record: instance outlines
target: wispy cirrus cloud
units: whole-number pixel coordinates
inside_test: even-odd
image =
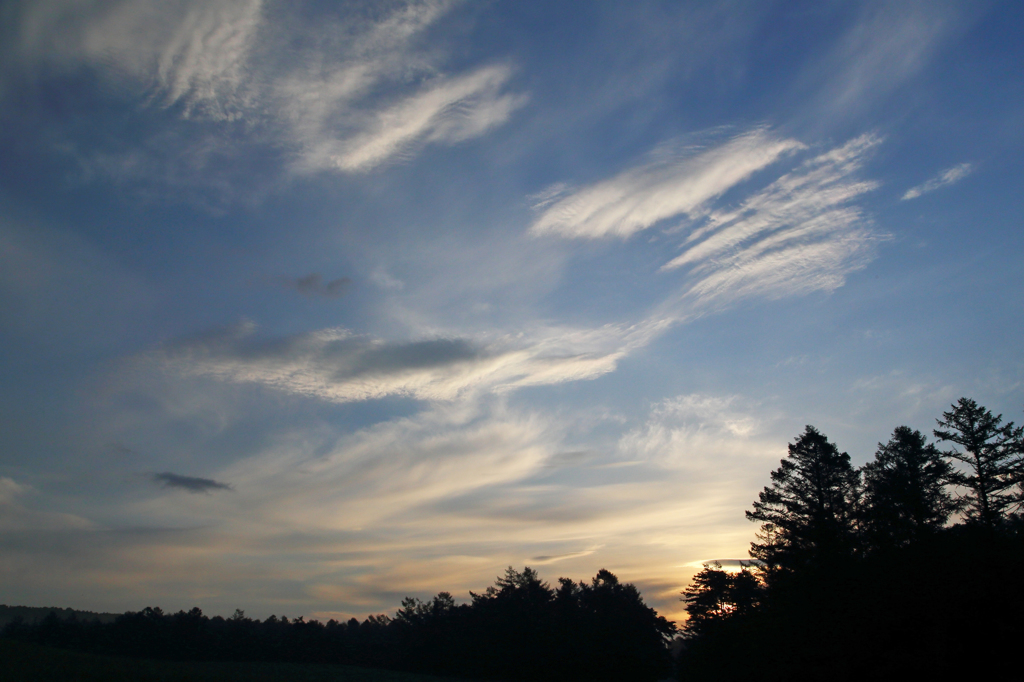
[[[701,306],[727,303],[754,295],[775,298],[818,290],[830,291],[843,284],[846,275],[866,265],[878,238],[867,215],[854,201],[862,195],[877,188],[877,182],[859,179],[857,174],[874,147],[882,142],[876,135],[863,135],[827,152],[815,156],[742,202],[738,207],[713,210],[686,238],[683,253],[662,266],[663,270],[687,268],[690,281],[682,297]]]
[[[486,338],[435,338],[404,342],[388,342],[341,329],[329,329],[277,339],[258,339],[253,323],[245,323],[167,345],[147,358],[177,373],[212,377],[229,382],[258,384],[286,392],[342,403],[396,396],[445,401],[485,392],[505,392],[517,388],[591,379],[614,370],[618,361],[633,348],[646,343],[659,327],[651,322],[632,327],[609,325],[596,329],[549,328],[537,330],[531,334]]]
[[[667,234],[685,233],[682,253],[669,259],[660,270],[682,270],[685,274],[678,294],[660,307],[654,317],[682,319],[709,306],[723,306],[752,295],[775,298],[817,290],[829,291],[841,285],[849,273],[867,264],[878,236],[871,228],[871,221],[855,200],[877,187],[877,183],[857,176],[873,149],[882,141],[869,133],[803,161],[760,189],[747,189],[747,198],[725,204],[721,197],[728,191],[739,192],[738,186],[756,173],[807,147],[798,141],[778,137],[761,127],[682,159],[646,163],[574,192],[556,188],[536,196],[542,211],[530,228],[531,233],[576,238],[623,237],[665,223]],[[681,224],[667,225],[673,218]]]
[[[599,547],[590,548],[575,552],[555,555],[541,555],[532,557],[528,560],[534,565],[544,565],[592,555]]]
[[[794,140],[776,138],[762,127],[710,148],[688,148],[680,152],[662,151],[651,161],[625,171],[610,179],[571,191],[562,186],[538,195],[543,210],[530,227],[531,233],[538,235],[549,234],[577,238],[626,237],[668,219],[688,217],[702,209],[704,205],[786,154],[802,148],[802,144]],[[554,190],[566,195],[557,199]]]
[[[727,461],[741,465],[744,458],[762,459],[777,452],[777,443],[767,436],[767,420],[758,414],[759,406],[739,396],[723,396],[700,394],[686,394],[667,399],[653,405],[646,423],[624,434],[618,444],[619,450],[628,457],[670,468],[697,470],[715,466],[725,466]]]
[[[301,46],[280,47],[301,15],[279,16],[280,8],[256,0],[84,3],[52,1],[25,4],[13,16],[19,21],[17,46],[10,49],[23,66],[24,78],[45,79],[50,72],[88,67],[116,86],[116,90],[144,104],[139,114],[143,122],[151,105],[179,112],[190,143],[184,146],[147,140],[126,150],[120,140],[96,149],[97,140],[70,140],[63,146],[74,151],[88,171],[147,179],[152,185],[209,185],[211,177],[231,186],[240,182],[227,164],[211,165],[205,161],[208,146],[237,159],[262,152],[264,161],[275,158],[281,172],[310,173],[326,171],[363,172],[392,161],[406,159],[426,145],[459,143],[483,135],[506,121],[528,98],[509,89],[513,70],[508,64],[494,63],[447,74],[442,50],[422,45],[419,36],[453,8],[454,2],[427,0],[396,3],[383,12],[348,6],[316,26],[301,27],[308,38]]]
[[[9,477],[0,477],[0,534],[7,532],[34,531],[90,530],[95,527],[93,523],[81,516],[47,509],[40,509],[29,501],[36,491],[30,486],[20,483]]]
[[[194,114],[220,120],[236,118],[251,104],[248,99],[254,93],[248,64],[264,18],[262,0],[221,0],[173,3],[150,0],[103,3],[83,3],[55,1],[26,3],[22,14],[19,49],[24,59],[76,66],[83,62],[134,81],[162,106],[183,104],[183,115],[187,118]]]
[[[514,111],[526,103],[525,95],[504,94],[503,88],[509,79],[510,71],[506,66],[484,67],[465,76],[435,82],[421,92],[373,116],[360,133],[347,140],[324,139],[314,144],[304,159],[307,168],[334,167],[344,171],[357,171],[372,168],[391,158],[399,157],[417,143],[460,142],[480,135],[505,122]]]
[[[410,417],[388,420],[345,435],[327,436],[326,443],[305,433],[290,434],[256,457],[238,461],[222,474],[267,501],[267,522],[274,525],[306,529],[340,530],[364,528],[369,524],[417,524],[425,506],[483,489],[515,483],[537,472],[555,452],[562,428],[553,420],[540,415],[509,410],[498,401],[474,405],[441,403]],[[316,520],[309,517],[309,503],[317,499],[323,512]]]
[[[7,514],[8,487],[19,495],[16,485],[0,477],[0,543],[4,548],[3,574],[32,573],[53,556],[45,548],[60,544],[60,552],[89,567],[89,580],[80,571],[69,575],[43,571],[38,582],[57,592],[62,584],[80,586],[92,580],[117,585],[118,593],[106,595],[113,600],[161,599],[167,604],[195,598],[194,581],[202,584],[204,608],[232,610],[237,596],[225,587],[241,583],[254,593],[269,588],[277,614],[284,607],[291,614],[336,608],[357,616],[394,610],[402,597],[419,590],[477,589],[491,581],[493,567],[521,562],[537,552],[537,546],[504,548],[487,535],[493,524],[467,510],[460,523],[428,511],[438,501],[500,486],[512,486],[536,473],[556,450],[562,429],[554,418],[510,411],[495,400],[486,406],[438,405],[410,417],[394,419],[355,430],[300,430],[280,434],[264,448],[216,473],[216,480],[230,480],[238,488],[232,495],[194,495],[187,506],[165,494],[139,498],[106,515],[120,530],[92,534],[89,528],[54,527],[61,540],[30,551],[4,531],[24,529],[25,524]],[[249,609],[264,609],[250,600]]]
[[[973,164],[969,163],[962,163],[942,171],[934,177],[923,183],[907,190],[901,198],[904,201],[917,198],[942,187],[956,183],[969,175],[973,172],[974,168]]]
[[[898,88],[924,69],[950,35],[971,25],[969,6],[943,2],[924,3],[912,2],[896,4],[865,3],[853,25],[842,35],[828,55],[810,65],[803,77],[803,86],[817,91],[811,111],[817,116],[849,117],[894,94]]]

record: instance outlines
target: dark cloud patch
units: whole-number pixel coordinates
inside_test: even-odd
[[[241,362],[254,367],[273,367],[285,363],[302,363],[316,368],[321,375],[338,382],[356,377],[388,375],[410,370],[435,368],[482,358],[487,353],[466,339],[435,339],[407,342],[389,343],[363,336],[352,335],[328,336],[314,332],[273,339],[255,337],[255,325],[245,320],[238,324],[214,329],[161,345],[162,354],[169,359],[203,362]]]
[[[228,484],[209,479],[196,477],[184,476],[168,472],[152,474],[152,480],[166,488],[179,488],[191,493],[207,493],[214,490],[232,490],[233,488]]]
[[[581,552],[576,553],[570,553],[554,555],[540,555],[529,558],[531,562],[540,563],[550,563],[564,559],[575,558],[580,556],[584,556],[588,553]]]
[[[303,295],[312,297],[337,298],[345,293],[351,283],[349,278],[343,277],[327,281],[318,273],[312,273],[302,277],[294,278],[281,277],[278,281],[287,288],[292,289]]]
[[[364,374],[389,374],[408,369],[423,369],[448,365],[477,358],[480,352],[468,342],[462,339],[437,339],[399,344],[383,344],[361,349],[351,367],[340,369],[335,374],[335,379],[340,380]]]

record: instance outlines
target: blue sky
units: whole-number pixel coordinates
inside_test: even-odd
[[[536,567],[545,578],[590,576],[603,567],[636,584],[665,615],[680,617],[678,595],[703,559],[744,556],[755,529],[742,517],[793,438],[813,423],[861,465],[901,423],[929,432],[944,408],[965,395],[1019,423],[1024,397],[1021,192],[1024,106],[1022,8],[1015,3],[699,2],[574,3],[548,2],[296,3],[182,2],[13,2],[0,11],[0,510],[0,602],[119,611],[148,605],[324,618],[394,611],[403,596],[482,589],[508,565]]]

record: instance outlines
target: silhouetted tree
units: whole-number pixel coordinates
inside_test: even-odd
[[[675,624],[659,615],[644,603],[639,591],[633,584],[621,583],[615,575],[602,568],[588,585],[581,581],[577,595],[583,623],[580,633],[586,665],[578,667],[573,677],[590,680],[654,680],[662,678],[672,669],[667,644],[676,631]],[[559,679],[571,679],[565,675]]]
[[[1018,484],[1024,427],[1015,428],[1013,422],[1002,424],[1002,415],[995,415],[971,399],[961,397],[949,412],[943,412],[943,418],[936,420],[941,428],[934,430],[935,438],[961,446],[945,451],[945,455],[966,465],[969,473],[954,472],[953,481],[971,490],[966,499],[965,512],[969,520],[990,528],[997,526],[1017,503],[1014,487]]]
[[[926,534],[932,534],[944,525],[958,506],[946,490],[946,485],[952,481],[953,469],[933,444],[927,444],[923,434],[906,426],[898,426],[887,444],[879,443],[874,461],[862,467],[863,484],[862,517],[868,544],[873,547],[902,547]]]
[[[759,604],[741,614],[730,577],[713,565],[698,574],[687,592],[688,637],[678,665],[681,680],[778,680],[949,679],[997,677],[1014,668],[1021,637],[1020,614],[1024,608],[1024,524],[1001,522],[1011,513],[1020,480],[1022,431],[964,398],[940,419],[936,435],[958,446],[950,456],[968,465],[959,475],[921,433],[899,426],[887,443],[880,444],[874,461],[864,467],[862,496],[858,502],[858,479],[845,456],[810,426],[790,447],[790,452],[746,517],[763,523],[751,554],[770,563]],[[952,479],[970,488],[968,523],[946,524],[955,505],[943,484]]]
[[[449,592],[441,592],[428,602],[424,602],[416,598],[406,597],[402,602],[402,607],[397,612],[394,620],[412,625],[418,625],[430,622],[446,616],[456,607],[454,599]]]
[[[762,522],[757,541],[751,544],[750,556],[763,562],[768,569],[795,569],[810,565],[830,564],[851,554],[855,546],[855,510],[858,498],[858,473],[852,468],[849,455],[840,451],[812,426],[807,426],[805,432],[789,445],[789,455],[771,475],[771,485],[765,487],[746,515],[749,520]]]
[[[526,567],[520,572],[511,567],[481,594],[470,592],[472,603],[468,630],[473,644],[469,647],[470,655],[475,657],[476,674],[501,679],[549,679],[552,660],[556,658],[555,628],[551,618],[554,591],[542,580],[534,569]]]
[[[752,612],[760,603],[763,589],[760,579],[747,567],[743,567],[740,571],[731,573],[723,570],[719,562],[711,562],[695,575],[692,584],[683,592],[688,618],[685,628],[690,635],[697,636],[706,634],[725,619],[734,616],[742,617]]]

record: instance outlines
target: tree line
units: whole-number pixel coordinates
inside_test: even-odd
[[[457,605],[452,595],[444,591],[427,601],[407,597],[393,617],[378,615],[341,622],[270,617],[260,622],[237,610],[232,618],[206,617],[199,608],[165,615],[158,607],[126,613],[111,623],[59,618],[53,613],[38,624],[12,622],[3,629],[3,636],[46,645],[98,653],[173,660],[279,661],[345,664],[494,680],[658,680],[672,674],[668,643],[676,632],[676,626],[645,604],[637,588],[603,569],[589,582],[560,578],[554,589],[528,566],[519,572],[511,567],[481,594],[470,592],[471,602]]]
[[[761,525],[750,550],[751,561],[736,572],[725,572],[719,565],[707,564],[683,594],[689,618],[685,624],[686,650],[680,660],[681,679],[696,679],[713,673],[718,679],[876,679],[900,676],[945,679],[955,674],[995,674],[1012,661],[1023,642],[1024,566],[1024,430],[965,397],[938,418],[932,444],[920,431],[897,426],[888,442],[879,443],[874,460],[855,470],[849,456],[811,425],[795,441],[746,516]]]

